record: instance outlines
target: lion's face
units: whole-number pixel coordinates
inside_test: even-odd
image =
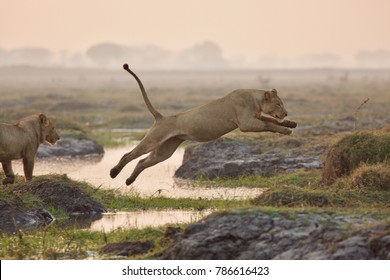
[[[39,117],[41,126],[41,142],[47,142],[50,144],[54,145],[60,138],[58,133],[54,125],[49,118],[48,118],[43,114],[42,113]]]
[[[262,107],[262,112],[271,116],[281,121],[282,120],[287,116],[287,112],[285,108],[284,107],[282,100],[277,96],[277,92],[274,88],[272,91],[267,91],[264,93],[264,97]]]

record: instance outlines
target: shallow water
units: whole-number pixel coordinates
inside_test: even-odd
[[[241,199],[251,198],[261,194],[262,190],[245,188],[214,188],[192,187],[190,182],[173,178],[174,172],[181,164],[184,152],[184,148],[179,148],[169,159],[143,171],[132,186],[126,186],[125,181],[132,171],[139,159],[129,163],[114,180],[109,175],[109,171],[120,159],[123,155],[131,150],[134,146],[111,149],[106,149],[103,157],[94,157],[55,159],[37,159],[34,170],[34,175],[57,174],[66,174],[73,179],[87,182],[97,187],[108,189],[115,189],[125,194],[137,194],[142,197],[161,196],[176,198],[208,198]],[[103,231],[107,232],[119,229],[144,228],[149,226],[156,227],[168,224],[176,224],[196,222],[209,214],[211,210],[199,211],[167,210],[163,211],[147,210],[143,211],[108,213],[104,214],[98,219],[93,221],[87,217],[79,217],[76,223],[94,231]],[[23,167],[21,161],[17,161],[14,165],[15,173],[23,175]]]
[[[53,173],[60,174],[66,174],[71,178],[76,180],[85,181],[97,187],[108,189],[115,189],[125,194],[133,193],[138,194],[143,197],[158,196],[162,196],[174,198],[184,197],[193,198],[212,198],[235,199],[245,199],[254,197],[262,193],[260,189],[238,188],[215,188],[193,187],[188,182],[173,178],[174,172],[181,164],[184,152],[184,148],[179,148],[173,155],[173,156],[165,161],[143,171],[131,186],[126,186],[125,182],[140,159],[137,159],[127,165],[117,177],[113,180],[109,175],[110,169],[117,164],[121,157],[135,146],[131,146],[112,149],[106,149],[103,157],[92,157],[77,159],[65,159],[51,160],[37,159],[34,170],[34,175],[41,175]],[[20,161],[15,163],[15,172],[22,175],[23,169]]]
[[[178,210],[156,211],[152,211],[121,212],[103,214],[102,218],[93,222],[89,228],[93,231],[101,231],[108,232],[121,229],[139,229],[147,227],[156,227],[168,224],[174,225],[179,224],[195,222],[210,214],[210,211],[186,211]]]

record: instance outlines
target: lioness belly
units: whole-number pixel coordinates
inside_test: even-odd
[[[26,150],[25,140],[25,136],[22,130],[18,128],[13,125],[5,124],[0,124],[0,162],[3,162],[22,158],[23,150]]]
[[[184,140],[189,140],[201,142],[205,142],[209,141],[214,140],[233,130],[237,128],[235,123],[223,120],[219,121],[215,121],[211,124],[205,123],[194,123],[189,127],[186,128],[183,132],[184,132],[181,138]]]
[[[14,160],[22,158],[21,152],[9,151],[5,151],[4,149],[0,148],[0,162],[4,162],[12,160]]]

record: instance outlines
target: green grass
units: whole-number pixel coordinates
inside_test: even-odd
[[[191,210],[244,208],[254,206],[290,207],[347,208],[365,208],[369,210],[390,207],[390,191],[371,189],[360,189],[351,187],[347,177],[339,179],[331,187],[320,184],[321,170],[299,171],[293,173],[269,177],[259,176],[245,176],[234,179],[226,179],[218,178],[212,181],[201,179],[194,184],[210,187],[236,187],[265,188],[265,193],[252,200],[237,200],[194,198],[167,198],[162,196],[142,197],[135,195],[124,195],[114,190],[98,189],[84,182],[73,181],[64,175],[56,175],[38,176],[30,183],[17,183],[14,188],[0,187],[0,193],[3,199],[20,203],[28,207],[51,207],[55,209],[55,205],[45,205],[39,197],[28,192],[29,184],[37,185],[43,182],[51,181],[57,184],[75,185],[85,193],[111,211],[128,211],[174,209]],[[62,209],[57,209],[60,214]]]
[[[61,213],[61,209],[56,208],[56,205],[45,204],[39,196],[31,194],[29,191],[33,187],[45,182],[53,183],[57,186],[66,185],[78,187],[82,192],[87,194],[94,200],[100,203],[110,211],[129,211],[146,210],[179,209],[188,210],[193,209],[197,210],[212,209],[222,209],[249,206],[248,201],[242,200],[209,199],[199,198],[169,198],[161,196],[155,196],[147,198],[141,197],[137,195],[124,195],[114,190],[108,190],[96,188],[85,182],[76,181],[69,178],[65,175],[47,175],[43,176],[36,176],[31,182],[25,182],[21,176],[17,176],[17,182],[12,186],[0,186],[0,194],[2,199],[10,201],[17,202],[26,207],[38,208],[47,207],[45,208],[55,209]]]
[[[390,208],[390,191],[386,191],[375,189],[360,189],[351,187],[349,177],[340,178],[332,186],[326,186],[321,183],[321,170],[314,170],[310,171],[299,171],[288,174],[281,174],[269,177],[259,176],[244,176],[233,179],[228,179],[218,178],[215,180],[211,180],[200,178],[195,184],[211,186],[212,187],[237,187],[264,188],[266,192],[251,201],[252,206],[271,207],[278,207],[298,208],[303,209],[307,208],[328,209],[361,209],[364,211],[385,211]]]
[[[198,178],[194,185],[205,185],[211,187],[233,187],[264,188],[275,187],[283,185],[291,185],[299,187],[304,187],[310,185],[317,184],[320,179],[320,171],[318,170],[305,171],[301,170],[293,173],[285,174],[280,174],[273,176],[264,176],[260,175],[254,176],[241,176],[237,178],[224,178],[218,177],[212,180],[202,177]]]
[[[0,259],[43,259],[47,260],[64,259],[86,259],[90,258],[101,259],[112,259],[112,256],[104,256],[100,251],[103,246],[109,243],[128,241],[144,241],[149,240],[153,242],[155,246],[148,254],[140,256],[144,258],[153,258],[159,255],[167,245],[168,240],[164,236],[164,229],[160,228],[149,228],[133,230],[120,230],[107,233],[76,229],[77,228],[67,229],[54,226],[43,230],[26,232],[20,231],[15,235],[0,234]]]
[[[192,209],[200,211],[206,209],[222,209],[240,207],[249,206],[249,202],[242,200],[209,199],[201,198],[197,199],[191,198],[172,198],[160,197],[144,198],[137,196],[121,196],[110,193],[104,193],[100,199],[108,209],[115,210],[131,211],[144,210],[148,210],[155,209],[153,210],[166,209]]]

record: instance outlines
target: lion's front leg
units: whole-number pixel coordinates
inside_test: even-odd
[[[278,133],[286,135],[290,135],[292,132],[292,130],[284,126],[279,125],[271,123],[267,123],[267,121],[264,125],[266,128],[265,132],[266,131]]]
[[[253,118],[249,119],[241,119],[238,124],[239,129],[243,132],[273,132],[288,135],[292,133],[292,130],[283,126],[278,125],[273,123],[260,121],[256,118]]]
[[[2,165],[4,172],[7,178],[3,179],[2,184],[5,185],[9,184],[13,184],[15,180],[15,176],[12,167],[12,162],[10,161],[6,161],[8,162],[3,162]]]
[[[31,180],[33,176],[34,161],[34,157],[29,158],[25,157],[27,158],[23,158],[23,165],[25,177],[27,181]]]

